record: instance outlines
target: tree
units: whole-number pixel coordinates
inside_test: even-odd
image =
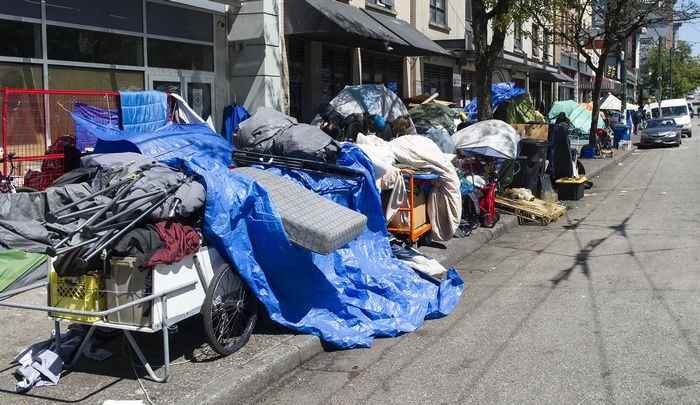
[[[649,49],[646,66],[642,67],[641,71],[649,72],[648,75],[642,78],[642,86],[648,94],[655,94],[659,86],[658,78],[661,77],[661,88],[667,88],[669,81],[669,72],[672,76],[672,91],[667,96],[671,98],[683,98],[691,91],[700,87],[700,60],[692,56],[692,50],[689,44],[684,41],[679,41],[677,46],[673,52],[673,62],[669,68],[670,54],[672,50],[661,47],[661,59],[659,60],[659,52],[658,45]]]
[[[470,0],[472,9],[472,27],[476,57],[475,63],[477,67],[473,86],[477,102],[478,119],[483,120],[491,118],[493,114],[491,107],[491,88],[493,81],[492,75],[496,68],[496,64],[503,51],[505,39],[512,24],[527,20],[531,12],[528,0]]]
[[[681,0],[677,2],[673,0],[533,0],[533,20],[546,31],[557,37],[562,43],[576,50],[583,58],[585,62],[595,73],[595,79],[592,97],[593,107],[592,116],[597,117],[600,111],[600,99],[603,77],[605,76],[608,58],[616,55],[623,50],[628,39],[646,26],[666,22],[681,22],[700,17],[700,9],[694,0]],[[589,144],[596,145],[597,119],[592,119],[589,137]],[[624,86],[627,78],[622,78]],[[571,29],[560,29],[567,26]]]

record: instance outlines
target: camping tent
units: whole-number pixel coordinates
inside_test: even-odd
[[[621,107],[621,100],[612,94],[609,94],[602,102],[600,106],[600,110],[611,110],[620,111]],[[637,110],[638,106],[627,102],[626,110]]]
[[[563,112],[569,119],[574,127],[582,132],[587,133],[590,129],[592,113],[592,103],[577,103],[571,100],[555,102],[548,115],[549,119],[552,120],[556,118],[558,114]],[[605,124],[601,113],[599,113],[598,128],[604,128]]]
[[[517,156],[520,137],[512,126],[500,120],[487,120],[478,122],[457,132],[453,136],[456,148],[459,151],[506,159],[515,159]]]

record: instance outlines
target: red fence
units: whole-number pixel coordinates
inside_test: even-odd
[[[29,90],[5,88],[0,90],[2,101],[2,155],[5,160],[2,171],[6,176],[11,169],[6,157],[11,153],[15,154],[14,158],[16,185],[24,185],[42,190],[48,186],[58,177],[64,173],[65,165],[64,145],[75,145],[75,126],[70,114],[74,109],[76,103],[82,103],[103,109],[119,109],[119,96],[117,92],[105,91],[59,90]]]

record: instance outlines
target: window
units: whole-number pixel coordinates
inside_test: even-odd
[[[170,68],[174,69],[193,70],[214,71],[213,54],[213,46],[184,43],[155,39],[148,39],[148,66],[153,67]]]
[[[43,81],[42,66],[40,65],[5,63],[0,63],[0,88],[5,87],[25,89],[43,88]]]
[[[447,0],[430,0],[430,23],[436,25],[443,26],[447,26],[447,19],[446,4]]]
[[[661,110],[662,116],[667,117],[679,117],[684,116],[689,114],[688,111],[687,106],[675,106],[671,107],[662,107]]]
[[[515,50],[522,51],[522,47],[523,37],[522,27],[521,23],[517,22],[516,22],[514,26],[514,46]]]
[[[143,66],[143,41],[141,37],[78,29],[54,26],[47,26],[47,41],[48,59],[95,63]]]
[[[58,66],[49,66],[48,75],[50,89],[89,89],[110,91],[125,90],[144,90],[144,73],[140,71],[129,71],[109,69],[97,69],[81,68]]]
[[[423,93],[430,94],[439,93],[438,98],[442,100],[453,100],[453,71],[451,67],[429,64],[423,64]]]
[[[543,33],[543,42],[542,40],[543,54],[544,58],[547,62],[549,60],[550,52],[549,54],[550,38],[548,31],[545,29]]]
[[[46,7],[47,20],[115,29],[139,32],[143,31],[142,0],[97,1],[93,0],[46,0]]]
[[[465,17],[466,21],[472,21],[472,4],[471,0],[467,0],[465,6]]]
[[[41,41],[41,25],[39,24],[20,22],[16,21],[0,20],[0,37],[3,39],[0,42],[0,55],[5,56],[28,58],[38,58],[42,56]]]
[[[362,83],[367,84],[383,84],[397,95],[401,95],[403,91],[403,58],[391,55],[362,51]]]
[[[540,46],[539,27],[533,24],[532,29],[532,55],[535,57],[539,57],[540,53],[540,49],[539,51]]]
[[[147,25],[149,34],[167,36],[207,42],[213,42],[213,19],[212,14],[183,8],[154,3],[147,3]]]
[[[367,4],[369,4],[388,10],[392,10],[393,12],[394,6],[394,0],[367,0]]]

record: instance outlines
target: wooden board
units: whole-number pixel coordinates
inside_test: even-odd
[[[502,213],[514,215],[518,217],[520,223],[527,222],[533,222],[542,225],[547,225],[562,216],[566,211],[566,207],[560,204],[549,202],[542,200],[536,199],[532,201],[516,200],[511,199],[500,196],[496,196],[496,207],[498,211]]]

